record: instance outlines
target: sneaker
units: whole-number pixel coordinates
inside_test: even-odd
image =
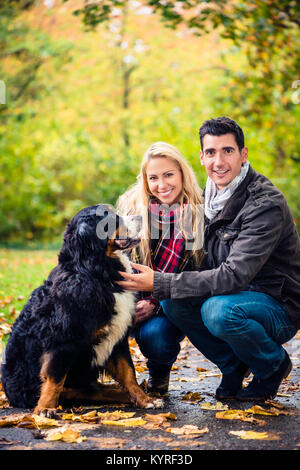
[[[228,399],[235,398],[238,392],[242,389],[242,385],[244,377],[247,377],[250,373],[250,369],[245,364],[241,363],[235,371],[229,374],[223,374],[221,382],[215,393],[215,397],[218,399]]]
[[[273,399],[276,395],[280,385],[283,379],[287,377],[292,369],[292,365],[291,361],[287,352],[285,350],[285,357],[278,370],[273,374],[269,377],[265,379],[259,379],[254,377],[250,384],[239,392],[236,397],[239,400],[243,401],[262,400]]]
[[[163,394],[168,392],[170,373],[166,376],[161,378],[155,377],[150,376],[148,380],[147,387],[147,392],[151,392]]]

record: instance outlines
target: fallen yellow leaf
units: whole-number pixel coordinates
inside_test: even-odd
[[[50,441],[56,441],[61,440],[65,442],[72,443],[81,443],[81,442],[86,440],[86,437],[82,436],[81,435],[78,431],[72,430],[71,428],[67,428],[65,429],[56,430],[49,432],[45,439],[45,440]]]
[[[182,398],[183,401],[199,401],[203,400],[203,396],[202,398],[199,392],[187,392]]]
[[[174,434],[183,435],[189,435],[194,434],[198,435],[206,433],[210,432],[209,431],[207,427],[200,429],[197,426],[193,425],[185,425],[180,428],[171,428],[167,429],[167,431]]]
[[[9,427],[13,426],[39,429],[48,427],[57,426],[59,425],[57,421],[53,419],[51,419],[37,415],[25,414],[26,415],[19,416],[13,415],[5,417],[0,420],[0,427]]]
[[[140,426],[146,424],[146,421],[141,418],[127,418],[129,419],[113,420],[103,420],[102,423],[108,425],[128,426]]]
[[[275,409],[276,408],[265,409],[262,407],[258,405],[255,405],[249,409],[245,410],[246,413],[255,414],[267,415],[274,416],[274,415],[277,416],[280,414],[280,411]]]
[[[256,405],[246,411],[246,412],[256,414],[261,414],[273,416],[286,415],[298,415],[300,414],[299,410],[295,409],[296,408],[285,407],[276,403],[273,403],[274,406],[268,409],[265,409],[258,405]],[[273,404],[270,400],[269,404]]]
[[[177,420],[177,416],[176,415],[171,413],[172,412],[167,412],[169,413],[161,413],[160,415],[167,418],[168,419],[173,420]]]
[[[11,416],[7,416],[0,419],[0,428],[3,427],[7,427],[14,426],[19,422],[20,418],[20,417],[12,415]]]
[[[236,419],[247,422],[250,422],[254,424],[263,425],[265,424],[265,421],[257,419],[252,416],[248,416],[248,415],[245,411],[241,410],[237,410],[233,409],[234,410],[227,410],[220,412],[216,413],[216,418],[221,419]]]
[[[159,414],[154,415],[150,414],[146,414],[145,413],[144,418],[148,421],[154,422],[160,424],[167,420],[166,419],[166,418]]]
[[[168,423],[167,418],[160,415],[155,415],[147,414],[143,416],[147,421],[145,425],[144,426],[145,429],[156,429],[161,426],[164,428],[166,428],[170,426],[169,421]]]
[[[120,410],[117,410],[113,412],[103,412],[105,413],[99,412],[98,411],[97,416],[104,419],[115,420],[113,421],[117,420],[131,418],[135,415],[135,412],[124,412]]]
[[[205,369],[201,370],[201,371],[197,369],[199,373],[199,376],[203,378],[204,377],[217,377],[221,376],[221,372],[220,371],[216,369],[206,370]]]
[[[280,440],[280,437],[274,433],[262,432],[247,431],[241,430],[243,431],[229,431],[231,435],[232,434],[242,439],[248,439],[267,440]]]
[[[96,410],[92,410],[94,411],[91,411],[82,415],[76,415],[73,413],[65,413],[62,415],[62,419],[64,420],[68,420],[77,421],[84,423],[94,423],[98,421],[97,411]]]
[[[212,404],[208,402],[205,402],[201,404],[201,409],[207,410],[211,410],[222,411],[228,410],[228,405],[225,405],[221,402],[217,401],[215,404]]]
[[[57,420],[44,417],[39,415],[33,414],[32,416],[34,425],[39,428],[45,428],[59,425],[57,421]],[[22,425],[22,421],[17,425],[20,426]]]

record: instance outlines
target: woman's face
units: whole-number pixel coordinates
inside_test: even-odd
[[[177,202],[182,192],[183,187],[182,174],[176,163],[171,158],[165,157],[155,157],[150,160],[146,168],[146,175],[149,189],[153,196],[163,204],[168,204],[169,206]]]

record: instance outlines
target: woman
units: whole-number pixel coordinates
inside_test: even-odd
[[[122,215],[130,215],[134,214],[142,216],[142,233],[140,246],[131,253],[132,261],[145,265],[162,272],[180,272],[184,270],[195,270],[200,267],[202,256],[202,248],[204,217],[202,192],[198,185],[195,174],[179,151],[171,145],[163,142],[157,142],[150,146],[143,157],[140,173],[137,178],[137,183],[118,199],[118,212]],[[159,302],[142,292],[136,306],[134,335],[142,353],[148,359],[147,364],[149,370],[148,391],[165,393],[168,389],[171,368],[180,350],[180,342],[184,337],[181,331],[169,322],[163,311],[164,306],[168,300]]]

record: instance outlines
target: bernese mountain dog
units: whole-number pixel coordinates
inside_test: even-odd
[[[127,291],[114,282],[122,279],[120,271],[131,271],[130,261],[124,252],[139,243],[136,220],[125,221],[106,205],[96,205],[82,209],[70,222],[65,230],[63,244],[58,256],[58,264],[52,271],[43,285],[34,290],[15,322],[5,352],[5,357],[2,366],[2,384],[6,395],[11,406],[22,408],[34,408],[34,413],[54,418],[59,403],[78,401],[97,403],[133,403],[140,408],[150,408],[162,406],[162,401],[148,396],[137,383],[133,364],[128,345],[128,330],[131,325],[135,306],[135,294]],[[107,371],[118,383],[110,385],[101,383],[99,377],[103,371]]]

